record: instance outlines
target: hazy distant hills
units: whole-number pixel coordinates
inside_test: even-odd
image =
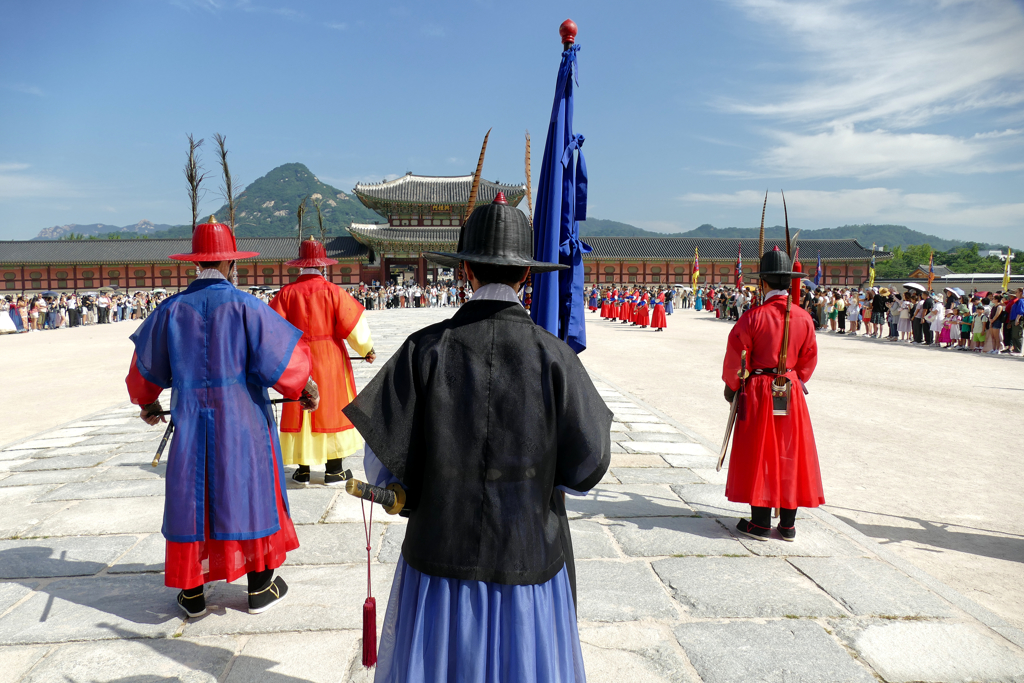
[[[861,245],[869,247],[873,244],[891,250],[898,246],[905,248],[909,246],[927,244],[939,251],[945,251],[965,245],[965,241],[945,239],[897,225],[880,225],[864,224],[800,231],[799,239],[856,239]],[[624,223],[599,219],[590,219],[580,224],[581,237],[616,236],[677,237],[701,237],[734,239],[758,237],[759,228],[717,228],[709,224],[704,224],[690,231],[669,234],[649,231]],[[771,239],[782,239],[785,235],[784,226],[765,227],[765,237]],[[980,248],[1005,248],[1006,245],[979,244]]]
[[[121,227],[105,224],[70,224],[42,229],[33,240],[54,240],[74,234],[86,237],[95,236],[105,236],[111,233],[123,233],[127,236],[142,235],[152,235],[157,232],[169,229],[174,226],[159,224],[154,224],[146,219],[135,224]]]

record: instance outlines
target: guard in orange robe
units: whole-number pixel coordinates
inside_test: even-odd
[[[327,257],[323,243],[311,238],[302,242],[299,257],[285,265],[303,268],[296,282],[283,287],[269,305],[303,333],[303,339],[309,344],[313,362],[312,374],[320,393],[319,409],[314,413],[306,413],[295,404],[285,404],[281,417],[281,444],[284,465],[299,465],[291,478],[300,483],[309,483],[311,465],[325,465],[324,484],[331,485],[344,481],[343,459],[361,449],[363,440],[342,411],[356,395],[352,366],[345,344],[371,364],[375,358],[370,330],[363,317],[364,309],[352,296],[338,286],[327,281],[319,268],[338,263]]]
[[[774,415],[771,385],[777,372],[784,331],[788,288],[800,273],[793,273],[789,257],[783,252],[776,250],[762,256],[760,274],[764,303],[745,312],[730,332],[723,368],[726,399],[739,401],[725,493],[729,501],[751,504],[751,520],[741,519],[736,529],[749,536],[764,540],[771,535],[771,508],[780,508],[778,531],[783,540],[794,540],[797,507],[817,507],[825,502],[813,431],[804,394],[817,362],[817,348],[813,322],[809,314],[794,301],[790,309],[790,329],[785,376],[791,381],[788,415]],[[740,392],[741,353],[747,351],[747,370],[751,373]]]

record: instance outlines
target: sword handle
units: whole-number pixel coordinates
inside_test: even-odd
[[[346,492],[355,497],[381,504],[387,513],[392,515],[397,514],[404,508],[406,500],[405,490],[399,485],[392,483],[387,489],[375,486],[356,479],[349,479],[346,483]]]
[[[169,422],[158,448],[152,463],[152,467],[157,467],[159,463],[165,448],[170,438],[174,428],[173,417]]]

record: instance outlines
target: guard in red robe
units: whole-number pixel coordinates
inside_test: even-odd
[[[287,584],[273,572],[298,545],[285,492],[281,451],[267,389],[271,387],[313,411],[320,400],[310,376],[311,357],[301,332],[258,299],[235,288],[227,278],[236,259],[255,257],[257,252],[239,252],[229,226],[212,222],[197,226],[192,239],[192,253],[171,255],[172,259],[195,262],[202,272],[186,290],[161,303],[132,336],[135,351],[126,381],[132,402],[141,406],[140,417],[151,426],[165,420],[158,398],[163,389],[171,388],[170,413],[174,429],[168,456],[163,534],[166,540],[165,586],[180,588],[178,603],[189,617],[206,614],[204,584],[218,579],[230,582],[247,575],[250,614],[264,611],[286,597]]]
[[[365,319],[363,306],[339,286],[327,281],[319,268],[338,263],[327,257],[324,244],[312,238],[301,242],[299,258],[285,264],[303,269],[296,281],[283,287],[270,303],[270,307],[303,332],[303,340],[309,344],[313,361],[312,376],[318,387],[321,402],[316,413],[308,414],[293,403],[284,405],[281,415],[281,440],[284,465],[298,465],[291,479],[303,484],[310,483],[310,465],[324,465],[324,485],[335,485],[345,481],[343,459],[362,449],[363,440],[342,411],[357,395],[351,361],[345,343],[370,364],[375,358],[371,334]]]
[[[730,501],[750,504],[751,520],[741,519],[736,529],[745,534],[765,541],[771,534],[771,508],[780,508],[778,531],[784,540],[794,541],[797,507],[817,507],[825,502],[813,432],[804,393],[817,362],[816,338],[812,318],[795,301],[790,308],[790,325],[785,377],[790,380],[788,415],[775,415],[771,385],[777,374],[784,333],[788,291],[795,275],[786,253],[776,250],[763,255],[759,274],[765,303],[745,312],[730,332],[723,368],[726,399],[739,401],[725,493]],[[746,350],[746,368],[751,376],[741,384],[741,352]]]
[[[665,308],[665,293],[662,292],[658,294],[654,307],[651,319],[651,327],[660,332],[667,326],[667,318]]]
[[[650,313],[649,304],[650,296],[648,292],[644,292],[637,304],[634,315],[634,324],[646,328],[650,322]]]

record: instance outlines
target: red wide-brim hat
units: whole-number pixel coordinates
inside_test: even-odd
[[[305,268],[317,267],[337,264],[338,261],[327,257],[324,244],[311,237],[301,243],[299,257],[284,264],[287,266]]]
[[[247,259],[258,256],[259,252],[238,251],[236,241],[229,226],[214,221],[211,216],[211,222],[197,225],[192,237],[192,252],[170,255],[169,259],[193,262],[206,262]]]

